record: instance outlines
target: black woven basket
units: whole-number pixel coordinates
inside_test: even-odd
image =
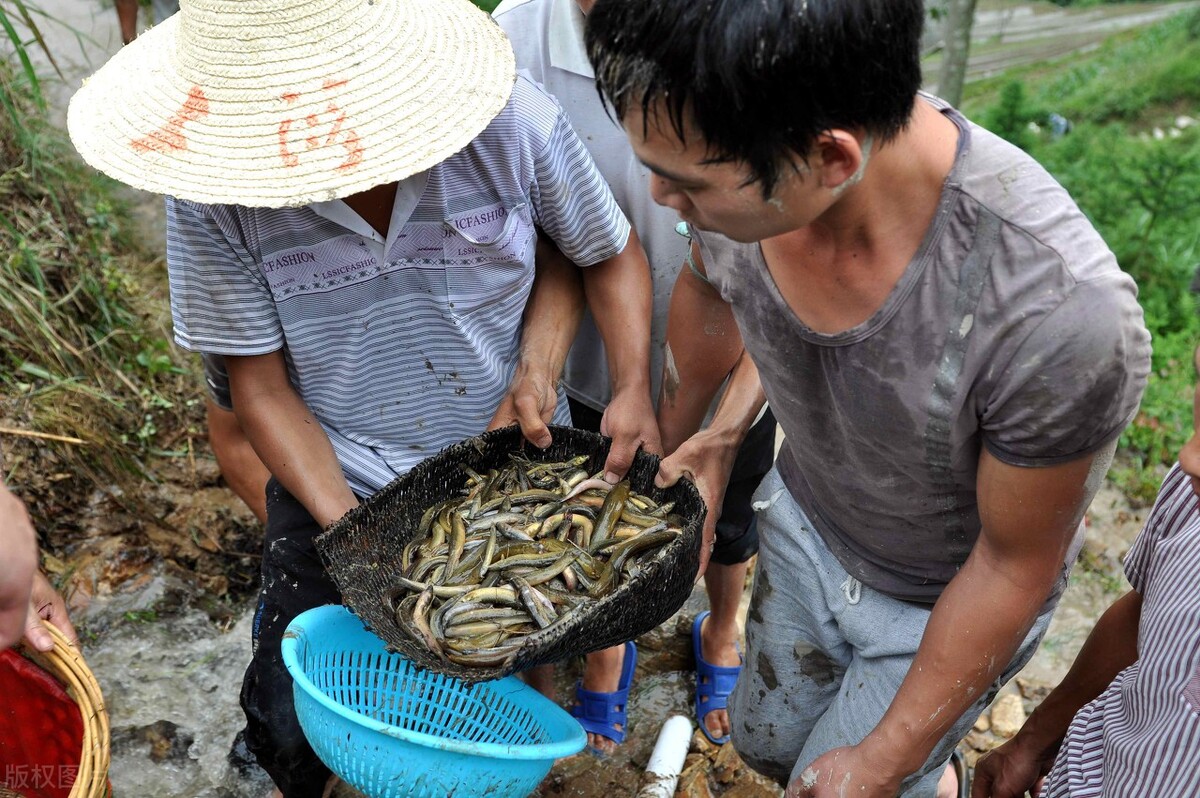
[[[423,462],[347,514],[316,540],[317,547],[347,606],[392,649],[427,669],[473,682],[494,679],[534,666],[613,646],[653,629],[674,614],[690,596],[698,567],[705,507],[696,487],[686,479],[665,490],[653,486],[660,458],[639,451],[628,474],[632,489],[658,502],[674,501],[675,511],[684,521],[683,534],[665,546],[610,595],[585,606],[561,624],[530,634],[507,667],[474,668],[443,661],[400,629],[383,596],[395,584],[402,549],[413,537],[425,508],[460,494],[468,479],[463,464],[481,473],[508,465],[510,453],[519,452],[533,461],[556,462],[587,453],[591,458],[584,468],[593,474],[603,466],[612,440],[597,434],[572,428],[552,426],[553,444],[544,451],[527,444],[516,426],[500,429],[455,444]]]

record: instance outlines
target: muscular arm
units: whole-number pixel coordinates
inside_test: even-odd
[[[1090,634],[1067,675],[1036,709],[1016,736],[979,762],[972,794],[973,798],[1019,798],[1050,770],[1063,738],[1075,713],[1102,692],[1120,672],[1136,660],[1142,597],[1137,591],[1130,591],[1106,610]],[[1194,433],[1180,450],[1179,461],[1182,469],[1190,477],[1193,490],[1200,495],[1200,418],[1200,383],[1193,391]],[[1194,352],[1194,365],[1200,374],[1200,347]]]
[[[533,444],[544,448],[551,444],[551,435],[546,425],[552,419],[557,403],[557,384],[583,314],[585,300],[580,270],[564,256],[547,237],[539,233],[537,247],[535,280],[524,312],[519,360],[508,392],[488,426],[489,430],[518,423],[525,437]]]
[[[688,266],[681,269],[672,292],[668,314],[667,341],[658,416],[665,451],[671,452],[698,431],[717,391],[742,357],[743,344],[730,307],[713,287]],[[703,266],[698,245],[692,243],[691,255],[697,271],[703,274]],[[757,370],[753,371],[751,383],[757,387]],[[731,403],[726,412],[738,410],[737,405]],[[746,373],[741,378],[750,380]]]
[[[623,477],[630,466],[639,446],[656,453],[662,451],[650,396],[649,369],[650,329],[653,299],[650,271],[645,254],[635,232],[631,230],[628,241],[620,254],[583,269],[583,282],[588,304],[605,347],[613,393],[602,419],[601,432],[614,438],[605,468],[607,479],[614,482]]]
[[[686,475],[694,481],[708,508],[704,531],[706,545],[701,548],[700,574],[706,569],[725,492],[737,450],[765,402],[756,367],[745,352],[730,309],[714,288],[689,268],[682,269],[673,291],[668,320],[668,339],[658,417],[664,448],[670,455],[662,461],[656,483],[666,487]],[[715,393],[728,376],[728,384],[709,428],[697,433]],[[698,248],[693,245],[693,258],[700,269]]]
[[[283,352],[277,351],[265,355],[225,358],[236,416],[250,443],[267,469],[309,512],[322,527],[328,526],[359,503],[346,481],[327,435],[290,383]]]
[[[919,768],[938,741],[1004,670],[1032,625],[1055,582],[1077,526],[1108,468],[1115,443],[1096,454],[1060,465],[1034,469],[1006,465],[985,451],[981,456],[977,480],[982,531],[970,557],[937,601],[912,665],[893,702],[876,728],[857,746],[829,752],[812,764],[823,784],[827,773],[837,779],[849,771],[854,783],[864,780],[881,795]]]

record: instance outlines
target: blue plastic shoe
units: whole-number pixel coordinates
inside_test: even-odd
[[[707,610],[700,613],[693,622],[692,633],[693,649],[696,667],[695,709],[699,728],[708,739],[715,744],[722,745],[730,740],[729,734],[719,738],[713,736],[709,731],[704,720],[709,713],[715,710],[727,708],[727,702],[743,666],[718,666],[705,661],[702,655],[701,630],[704,619],[711,614]]]
[[[628,697],[637,661],[637,648],[631,640],[625,644],[625,652],[617,690],[613,692],[596,692],[583,689],[581,682],[576,682],[576,705],[570,708],[570,714],[577,719],[586,732],[606,737],[619,745],[626,738]]]

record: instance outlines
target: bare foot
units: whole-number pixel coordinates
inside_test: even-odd
[[[701,640],[701,651],[705,661],[713,665],[725,667],[734,667],[741,664],[741,658],[736,645],[736,636],[716,633],[714,626],[710,622],[713,616],[709,615],[702,623],[700,636]],[[705,715],[704,722],[710,734],[715,738],[723,738],[731,733],[731,724],[726,708],[713,709]]]

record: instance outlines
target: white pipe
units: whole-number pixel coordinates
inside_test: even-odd
[[[676,715],[669,718],[661,728],[654,748],[652,752],[636,798],[672,798],[689,748],[693,730],[690,719],[682,715]]]

